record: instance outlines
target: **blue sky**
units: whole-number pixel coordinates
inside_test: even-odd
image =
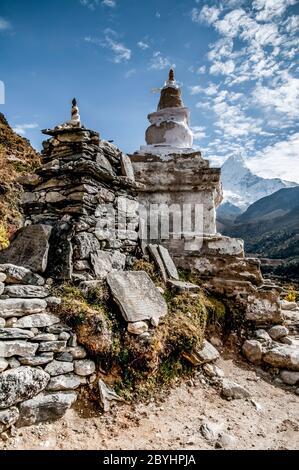
[[[196,146],[214,163],[221,164],[229,155],[242,153],[254,171],[266,177],[278,176],[299,182],[299,77],[298,60],[299,38],[299,5],[297,0],[229,0],[223,1],[179,0],[0,0],[0,79],[5,85],[5,104],[0,104],[0,111],[4,113],[13,127],[28,138],[36,148],[40,148],[42,137],[39,130],[63,122],[69,118],[70,102],[74,95],[78,99],[82,122],[87,126],[100,132],[103,138],[112,140],[126,152],[136,151],[144,142],[144,133],[147,126],[147,114],[155,109],[159,96],[150,91],[163,85],[170,66],[175,66],[177,80],[181,83],[185,105],[190,107]]]

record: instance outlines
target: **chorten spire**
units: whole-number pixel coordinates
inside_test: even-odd
[[[76,98],[73,98],[72,103],[71,116],[71,120],[70,122],[72,125],[80,127],[81,126],[81,122],[80,118],[79,109],[77,105],[77,101]]]
[[[157,110],[160,110],[165,108],[184,107],[181,95],[181,91],[175,80],[174,71],[172,67],[169,72],[168,79],[165,84],[161,91],[161,95]]]

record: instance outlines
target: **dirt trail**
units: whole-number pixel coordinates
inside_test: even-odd
[[[234,363],[230,360],[220,360],[219,364],[224,371],[226,376],[233,379],[249,390],[256,405],[249,400],[241,400],[227,401],[220,398],[219,393],[210,385],[197,380],[194,384],[182,384],[172,389],[164,403],[158,404],[153,402],[147,405],[139,404],[133,407],[128,405],[117,406],[111,414],[86,417],[87,410],[69,410],[63,419],[51,424],[45,424],[17,430],[16,436],[5,442],[0,442],[0,448],[5,449],[165,449],[214,449],[215,443],[208,442],[201,434],[200,429],[202,422],[216,423],[222,431],[233,437],[225,446],[226,448],[241,449],[299,449],[299,397],[259,378],[255,371]]]

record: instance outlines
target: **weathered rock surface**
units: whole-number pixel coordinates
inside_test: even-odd
[[[45,286],[22,285],[7,285],[4,290],[4,294],[10,297],[15,298],[44,298],[48,296],[49,296],[49,289]]]
[[[242,348],[243,353],[247,359],[251,362],[255,364],[259,364],[261,362],[263,354],[263,350],[262,346],[260,342],[256,340],[246,340],[243,345]]]
[[[263,359],[266,363],[270,364],[275,367],[293,370],[295,371],[299,371],[299,351],[297,347],[286,345],[278,346],[274,348],[269,351],[264,355]]]
[[[299,383],[299,370],[298,372],[285,370],[283,370],[280,372],[280,376],[284,383],[288,384],[289,385],[295,385]]]
[[[32,356],[27,357],[19,358],[19,360],[22,365],[35,366],[41,366],[47,364],[52,361],[54,357],[54,353],[51,353],[53,354],[49,356],[44,355],[40,355]]]
[[[47,265],[49,246],[49,240],[52,228],[51,226],[39,224],[31,225],[22,228],[18,231],[9,248],[0,253],[0,263],[5,263],[18,264],[35,272],[39,272],[43,273],[46,269]]]
[[[125,401],[120,397],[100,379],[99,378],[98,385],[100,396],[101,404],[102,404],[104,412],[106,412],[110,410],[110,406],[112,401]]]
[[[222,388],[222,396],[228,399],[239,399],[251,397],[249,391],[242,386],[233,381],[229,379],[223,379]]]
[[[71,391],[69,392],[58,392],[42,393],[29,400],[22,402],[19,407],[20,413],[20,417],[17,423],[17,427],[27,426],[43,422],[57,420],[63,416],[68,408],[70,408],[77,398],[76,392]]]
[[[34,355],[38,347],[38,344],[31,343],[26,341],[19,340],[15,340],[13,341],[1,341],[0,344],[0,357],[4,357],[4,358],[8,357],[17,356],[25,357]]]
[[[92,360],[84,359],[82,360],[76,360],[74,363],[74,370],[77,375],[82,376],[86,376],[90,375],[94,373],[96,368],[95,369],[95,364]]]
[[[4,283],[6,279],[6,274],[1,272],[0,273],[0,283]]]
[[[4,318],[13,316],[16,317],[24,316],[25,315],[39,313],[45,311],[47,304],[45,300],[39,299],[13,299],[9,298],[11,299],[6,299],[0,300],[0,316]]]
[[[1,357],[0,358],[0,373],[7,369],[7,368],[9,364],[7,360]]]
[[[76,346],[74,347],[67,347],[65,352],[69,353],[72,355],[73,359],[83,359],[85,358],[87,354],[85,349],[81,346]]]
[[[125,272],[117,272],[108,274],[107,278],[107,282],[111,290],[114,300],[118,305],[126,321],[131,322],[135,322],[145,320],[149,320],[154,317],[157,320],[167,314],[167,305],[164,299],[145,271],[127,271]]]
[[[26,339],[33,338],[34,334],[30,331],[20,329],[16,328],[0,328],[0,340],[19,339]]]
[[[285,326],[281,325],[275,325],[268,330],[268,332],[270,336],[273,340],[278,340],[288,335],[289,333],[289,331]]]
[[[140,322],[128,323],[128,324],[127,328],[128,332],[135,335],[139,335],[147,331],[148,331],[148,325],[147,323],[143,321],[138,321]]]
[[[35,368],[22,366],[15,369],[4,371],[0,376],[0,409],[5,409],[25,400],[29,399],[36,395],[46,387],[50,377],[45,371]]]
[[[267,332],[266,330],[262,329],[258,329],[257,331],[256,329],[255,335],[258,340],[264,343],[269,343],[269,345],[272,341],[271,337],[270,336]]]
[[[247,307],[245,315],[247,320],[255,322],[257,324],[275,324],[279,323],[283,321],[283,316],[281,312],[280,305],[277,298],[276,294],[270,291],[263,292],[259,290],[258,295],[254,294],[248,295],[247,302]]]
[[[5,287],[4,283],[0,282],[0,295],[2,295],[4,291]]]
[[[298,310],[298,306],[296,302],[290,302],[286,300],[281,300],[281,308],[284,310]]]
[[[74,366],[72,362],[66,362],[58,361],[54,360],[45,367],[45,371],[51,375],[51,376],[55,376],[59,375],[66,374],[73,371],[74,370]]]
[[[42,342],[39,344],[38,351],[41,352],[63,352],[66,347],[66,341],[53,341],[49,342]]]
[[[123,270],[125,266],[126,259],[126,255],[116,251],[111,252],[100,250],[96,252],[91,254],[90,259],[97,279],[105,279],[108,274],[109,273],[116,270]]]
[[[224,377],[224,373],[223,370],[216,366],[215,364],[211,363],[207,363],[203,365],[203,369],[207,376],[210,377],[216,377],[220,378]]]
[[[58,336],[50,333],[40,333],[33,337],[32,341],[39,341],[37,342],[43,341],[47,342],[48,341],[54,341],[58,339]]]
[[[4,328],[6,326],[6,322],[5,319],[0,317],[0,328]]]
[[[55,391],[74,390],[78,388],[84,381],[84,378],[83,380],[75,374],[71,373],[67,373],[69,374],[55,376],[51,378],[51,379],[47,386],[47,390],[50,391]]]
[[[211,344],[208,341],[204,340],[201,349],[197,349],[192,351],[193,352],[185,352],[183,353],[183,357],[193,364],[195,366],[203,364],[214,361],[219,358],[219,353],[215,347]]]
[[[9,264],[0,264],[0,272],[6,274],[6,281],[5,279],[6,284],[25,284],[25,285],[29,284],[39,286],[45,285],[45,280],[40,275],[33,273],[27,268],[8,263]]]
[[[19,411],[17,407],[11,407],[11,408],[1,411],[0,412],[0,433],[1,433],[15,424],[19,417]]]
[[[200,287],[198,285],[188,282],[175,280],[169,279],[167,283],[169,286],[169,287],[178,292],[198,292],[200,291]]]
[[[50,326],[55,324],[59,322],[60,320],[58,317],[52,314],[46,313],[41,313],[39,314],[34,314],[25,316],[20,319],[16,322],[15,326],[19,328],[41,328]]]

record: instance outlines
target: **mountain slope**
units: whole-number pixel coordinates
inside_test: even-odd
[[[226,227],[223,232],[226,235],[240,237],[244,239],[246,252],[255,254],[262,258],[278,259],[282,260],[280,264],[272,268],[268,266],[267,271],[272,273],[289,277],[299,281],[299,186],[291,188],[284,188],[252,204],[244,213],[237,217],[234,224],[228,228]]]
[[[222,166],[221,171],[221,179],[224,191],[224,202],[229,202],[235,206],[239,207],[243,211],[252,203],[281,189],[296,186],[297,184],[293,182],[289,182],[278,178],[267,179],[256,175],[247,167],[243,157],[234,155],[227,159]]]
[[[40,160],[39,154],[33,149],[28,140],[18,135],[13,131],[2,113],[0,113],[0,250],[7,242],[7,237],[20,225],[21,217],[19,210],[19,200],[21,188],[17,181],[19,177],[29,172],[39,164]]]

